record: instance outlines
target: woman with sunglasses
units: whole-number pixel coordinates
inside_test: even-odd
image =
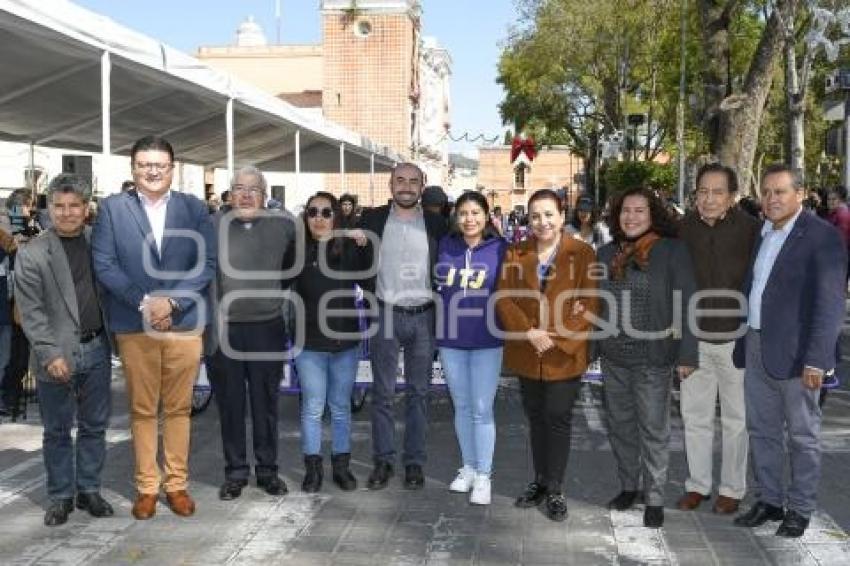
[[[489,300],[495,288],[503,256],[508,244],[498,233],[490,220],[487,200],[481,193],[469,191],[462,194],[455,203],[456,210],[455,223],[449,234],[440,240],[435,271],[443,313],[438,319],[437,344],[455,412],[454,423],[463,463],[449,489],[454,492],[470,493],[470,503],[487,506],[491,500],[491,483],[490,478],[496,433],[493,412],[493,406],[501,372],[502,358],[502,339],[494,335],[495,319],[487,313]]]
[[[303,269],[295,279],[292,288],[302,299],[304,307],[304,336],[303,351],[294,358],[302,393],[301,435],[306,473],[302,485],[303,491],[310,493],[319,491],[323,478],[323,463],[321,447],[322,419],[326,403],[330,407],[332,436],[331,460],[333,481],[344,491],[354,490],[358,484],[350,469],[351,410],[350,400],[359,361],[359,325],[357,316],[339,316],[340,311],[354,312],[358,272],[365,272],[370,264],[367,248],[358,248],[354,241],[338,233],[341,220],[341,211],[338,201],[332,194],[320,190],[308,200],[303,217],[305,236],[305,251]]]

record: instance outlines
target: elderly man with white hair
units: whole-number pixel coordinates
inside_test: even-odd
[[[206,352],[212,355],[211,382],[219,410],[225,465],[225,480],[219,491],[220,500],[231,500],[239,497],[251,474],[246,445],[246,384],[251,407],[254,471],[258,487],[276,497],[287,492],[286,484],[278,475],[278,392],[287,332],[282,314],[284,301],[282,290],[285,268],[293,262],[295,234],[295,224],[289,216],[279,211],[268,210],[265,205],[268,194],[267,183],[260,169],[250,166],[237,170],[231,183],[232,208],[218,213],[214,219],[218,241],[219,266],[211,295],[214,302],[213,323],[207,337]]]

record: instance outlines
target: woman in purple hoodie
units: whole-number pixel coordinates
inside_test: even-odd
[[[498,329],[494,309],[489,307],[489,297],[494,291],[508,242],[499,236],[489,219],[489,208],[486,198],[478,192],[465,192],[455,201],[456,221],[450,233],[440,241],[435,271],[441,300],[442,316],[438,317],[437,342],[446,379],[455,409],[455,427],[463,463],[449,489],[455,492],[470,493],[470,503],[485,505],[491,502],[490,476],[495,442],[493,407],[502,365],[502,340],[493,335]]]

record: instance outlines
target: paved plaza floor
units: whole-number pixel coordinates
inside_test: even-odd
[[[41,430],[34,405],[26,421],[0,424],[0,565],[143,564],[288,564],[416,565],[421,564],[674,564],[689,565],[732,564],[850,564],[850,392],[838,391],[827,401],[824,428],[824,469],[819,508],[806,535],[798,541],[774,537],[775,524],[754,530],[733,527],[731,518],[712,515],[709,503],[695,513],[674,510],[686,474],[681,421],[674,409],[671,464],[664,529],[654,530],[642,527],[642,507],[628,512],[609,512],[604,505],[618,490],[613,457],[606,436],[600,394],[587,384],[574,416],[573,446],[565,483],[570,515],[565,523],[551,523],[538,509],[518,510],[511,504],[530,476],[530,455],[516,380],[504,377],[497,399],[497,435],[492,506],[469,506],[466,497],[447,490],[459,463],[453,428],[451,404],[445,392],[435,391],[430,401],[430,429],[424,490],[404,491],[398,473],[386,490],[372,493],[363,486],[371,466],[368,405],[355,416],[353,466],[362,487],[353,492],[342,492],[328,480],[319,494],[307,495],[299,491],[303,468],[299,448],[298,399],[292,395],[280,398],[280,461],[291,494],[281,498],[271,497],[251,485],[237,501],[221,502],[216,495],[224,474],[217,412],[214,405],[193,420],[190,490],[199,505],[194,518],[177,518],[161,503],[153,520],[137,521],[131,517],[132,457],[123,380],[116,371],[114,408],[103,492],[116,508],[116,517],[97,520],[77,510],[66,525],[49,529],[41,524],[46,499],[41,450]]]

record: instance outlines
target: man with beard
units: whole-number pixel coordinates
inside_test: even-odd
[[[401,163],[393,169],[390,181],[392,203],[367,211],[362,217],[359,230],[351,234],[362,245],[370,245],[364,232],[369,233],[376,245],[377,274],[366,283],[367,295],[377,302],[377,332],[370,340],[370,354],[373,376],[372,435],[374,468],[368,479],[368,487],[375,490],[385,488],[392,475],[396,449],[393,403],[400,347],[404,349],[404,377],[407,387],[404,446],[402,459],[405,467],[404,487],[408,489],[421,489],[424,483],[427,395],[435,346],[435,312],[432,294],[432,275],[437,253],[437,244],[447,231],[445,220],[438,215],[423,210],[419,203],[424,183],[424,173],[414,163]]]

